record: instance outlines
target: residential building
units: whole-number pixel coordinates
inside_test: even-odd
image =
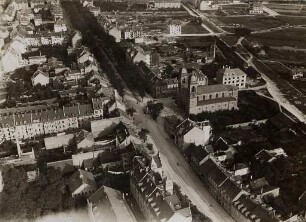
[[[50,81],[49,74],[48,72],[44,72],[39,70],[37,70],[34,74],[31,79],[33,87],[34,85],[35,87],[38,83],[39,84],[43,86],[46,86]]]
[[[137,222],[129,207],[124,197],[124,194],[118,190],[116,190],[106,186],[101,186],[96,192],[87,199],[88,209],[89,214],[91,221],[97,222],[99,221],[112,222],[110,221],[127,222]]]
[[[134,39],[143,37],[143,31],[141,26],[130,26],[122,28],[122,34],[124,39]]]
[[[65,32],[67,31],[67,27],[63,20],[59,20],[55,22],[54,25],[54,32]]]
[[[28,64],[31,65],[37,64],[38,65],[44,63],[48,62],[47,61],[47,59],[46,55],[41,55],[37,56],[29,56],[28,59]]]
[[[106,105],[110,100],[110,98],[108,97],[98,97],[96,98],[92,98],[92,101],[94,113],[94,117],[103,117],[104,115],[104,111],[106,107]]]
[[[55,169],[61,173],[61,175],[67,175],[75,172],[75,166],[74,168],[72,159],[65,159],[67,160],[63,160],[52,162],[47,163],[47,167],[50,167]]]
[[[173,21],[171,20],[168,25],[169,29],[169,32],[170,36],[180,36],[182,33],[182,26],[180,21],[176,20]]]
[[[154,3],[154,7],[157,8],[180,8],[181,6],[181,0],[155,0]]]
[[[35,15],[34,20],[34,25],[37,26],[41,26],[43,22],[42,20],[42,16],[40,14],[36,14],[38,15]]]
[[[77,149],[87,149],[93,147],[95,143],[94,138],[92,133],[87,131],[83,129],[78,133],[76,135],[76,139]]]
[[[152,97],[157,98],[162,98],[176,95],[177,93],[179,84],[177,79],[175,78],[162,78],[160,75],[160,70],[158,69],[151,69],[142,61],[140,61],[137,66],[140,74],[141,79],[143,80],[146,87]]]
[[[210,138],[212,134],[212,129],[210,125],[209,121],[196,122],[191,120],[188,118],[182,121],[178,120],[175,116],[169,116],[171,117],[166,117],[164,125],[164,127],[167,133],[172,137],[173,137],[174,141],[180,149],[185,150],[191,144],[193,144],[197,146],[201,145],[205,145],[209,143]]]
[[[68,185],[71,195],[73,198],[84,197],[90,197],[97,189],[97,185],[94,178],[93,174],[80,169],[74,173],[69,179],[68,181]]]
[[[228,67],[218,70],[216,77],[216,79],[220,84],[229,85],[235,86],[241,89],[246,87],[246,81],[247,75],[241,69],[237,68],[231,68]]]
[[[263,4],[262,0],[250,0],[249,3],[249,14],[263,14]]]
[[[192,222],[192,217],[191,212],[189,206],[182,206],[182,204],[178,198],[173,191],[173,182],[164,176],[162,169],[161,163],[158,155],[156,155],[151,157],[151,160],[146,159],[143,157],[137,156],[134,158],[132,170],[131,169],[130,184],[131,192],[133,196],[140,208],[145,217],[149,221],[169,221]]]
[[[27,112],[15,114],[15,113],[7,115],[0,115],[0,138],[6,140],[24,139],[33,138],[38,135],[41,135],[53,133],[60,133],[66,130],[79,128],[79,126],[83,126],[87,121],[93,117],[93,112],[91,104],[78,104],[76,105],[53,109],[38,110],[34,112]]]

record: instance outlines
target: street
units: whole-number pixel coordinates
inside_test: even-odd
[[[139,128],[145,128],[149,131],[155,145],[160,152],[163,168],[166,174],[181,187],[182,192],[186,194],[189,197],[193,204],[197,206],[199,210],[214,221],[218,222],[221,221],[227,222],[234,221],[231,217],[215,200],[192,170],[188,163],[175,145],[168,136],[163,127],[163,118],[159,117],[157,122],[153,120],[151,116],[143,113],[144,104],[140,102],[136,103],[136,100],[128,95],[126,95],[124,99],[129,106],[133,106],[137,112],[134,116]]]

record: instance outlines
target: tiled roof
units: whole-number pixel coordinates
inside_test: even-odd
[[[238,88],[234,86],[230,85],[216,84],[217,85],[202,86],[198,86],[197,91],[198,95],[210,93],[223,92],[231,91],[233,90],[237,90]]]

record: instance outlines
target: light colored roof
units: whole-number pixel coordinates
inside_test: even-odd
[[[222,73],[224,74],[222,75],[231,76],[244,76],[247,74],[245,73],[240,69],[238,68],[226,68],[219,71]]]
[[[70,145],[74,137],[74,134],[66,134],[64,135],[63,135],[51,137],[44,138],[44,140],[45,146],[47,150],[50,149],[61,148],[59,147]]]

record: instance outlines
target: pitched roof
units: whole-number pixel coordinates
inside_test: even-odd
[[[71,173],[75,171],[75,168],[74,168],[72,159],[65,159],[67,160],[62,160],[54,162],[47,163],[47,167],[52,167],[61,172],[62,174]]]
[[[77,144],[78,144],[84,140],[86,139],[87,140],[94,142],[94,138],[92,133],[87,131],[83,129],[76,135],[76,140]]]
[[[220,188],[222,189],[230,199],[232,202],[242,191],[243,190],[239,188],[235,182],[228,178],[221,186]]]
[[[198,95],[211,93],[220,92],[224,92],[236,90],[239,89],[235,86],[229,85],[217,84],[215,85],[211,85],[205,86],[207,85],[202,86],[198,86],[197,91],[197,93]]]

